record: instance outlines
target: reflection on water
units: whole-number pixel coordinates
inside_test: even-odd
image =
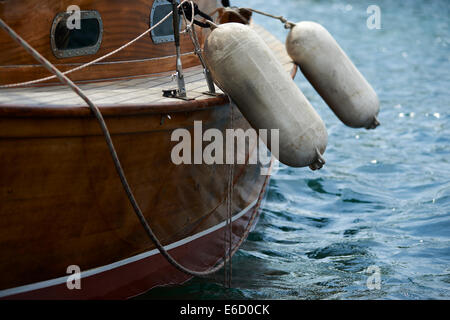
[[[368,30],[366,8],[374,1],[262,0],[235,1],[234,5],[258,8],[286,16],[290,21],[312,20],[323,24],[337,40],[378,93],[381,102],[380,127],[373,131],[351,129],[343,126],[299,72],[296,81],[326,123],[329,135],[328,149],[325,154],[327,165],[319,172],[283,167],[273,176],[259,223],[233,261],[233,289],[223,288],[221,275],[209,280],[195,279],[180,287],[152,290],[145,298],[300,299],[410,299],[450,298],[450,94],[450,37],[449,30],[450,4],[449,0],[419,1],[401,1],[377,0],[382,16],[381,30]],[[381,290],[369,290],[366,284],[368,266],[379,266],[381,273]],[[256,22],[263,25],[284,42],[287,33],[279,22],[258,16]]]

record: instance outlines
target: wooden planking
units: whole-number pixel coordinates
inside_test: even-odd
[[[54,135],[7,138],[0,139],[0,219],[0,290],[35,282],[63,276],[68,265],[77,264],[84,270],[95,268],[154,248],[138,221],[130,206],[121,186],[103,138],[100,133],[90,136],[90,129],[98,126],[93,119],[57,119],[46,121],[34,118],[22,119],[21,128],[32,127],[53,131]],[[229,127],[230,107],[226,105],[202,111],[176,114],[161,125],[159,115],[107,119],[119,157],[131,186],[146,218],[164,245],[208,228],[222,221],[226,214],[226,180],[228,169],[227,165],[174,165],[170,159],[171,150],[176,143],[169,139],[174,128],[188,128],[192,135],[193,120],[201,120],[205,128],[217,128],[222,131]],[[257,198],[265,177],[260,175],[258,165],[237,165],[235,169],[234,212],[240,211]],[[235,109],[234,124],[236,128],[248,128],[248,124],[239,112]],[[189,262],[187,257],[180,262],[196,269],[204,268],[201,261]],[[79,131],[75,136],[66,133],[69,128]],[[133,132],[137,126],[139,132]]]
[[[115,115],[125,112],[130,114],[154,112],[171,109],[181,111],[191,108],[204,107],[227,103],[226,97],[213,97],[201,94],[207,90],[207,85],[200,66],[184,69],[189,97],[195,97],[196,101],[186,102],[176,99],[162,97],[162,89],[176,88],[176,82],[171,80],[171,72],[140,78],[83,84],[79,85],[93,101],[99,105],[105,115]],[[45,86],[40,87],[9,89],[0,90],[0,115],[20,116],[33,114],[43,116],[49,116],[65,114],[75,116],[90,116],[89,110],[81,107],[86,104],[68,88],[63,86]],[[263,28],[254,24],[252,26],[262,37],[274,52],[285,68],[287,72],[295,71],[296,67],[286,52],[284,45],[277,39]],[[28,113],[24,113],[28,109]]]
[[[79,85],[80,87],[95,104],[102,105],[141,104],[163,100],[172,101],[180,101],[172,98],[164,98],[162,95],[162,89],[170,89],[176,87],[176,81],[172,81],[170,73],[164,76],[152,77],[86,84]],[[78,97],[75,93],[65,86],[59,86],[55,87],[46,87],[22,89],[9,89],[1,91],[3,93],[0,97],[0,104],[40,106],[61,106],[61,97],[64,97],[65,104],[75,106],[85,106],[85,102]],[[193,67],[185,70],[185,76],[186,84],[190,97],[198,99],[205,99],[209,97],[201,93],[207,90],[206,81],[201,67]]]
[[[129,0],[125,2],[121,0],[49,0],[45,1],[37,0],[19,1],[8,0],[0,2],[0,17],[21,36],[46,58],[63,71],[93,60],[114,50],[138,36],[149,28],[150,9],[154,0]],[[153,44],[150,35],[146,35],[131,46],[106,59],[103,63],[94,65],[82,72],[76,72],[70,76],[74,81],[83,80],[105,79],[119,77],[127,77],[142,74],[156,73],[173,70],[175,49],[173,43]],[[64,12],[69,5],[77,5],[83,10],[97,10],[101,15],[103,21],[104,31],[101,47],[96,55],[59,59],[54,56],[50,47],[50,31],[53,20],[57,13]],[[5,32],[0,31],[0,84],[16,83],[40,78],[51,75],[41,66],[22,48],[11,39]],[[184,33],[181,37],[182,53],[191,53],[184,58],[185,66],[193,66],[199,63],[192,53],[194,47],[188,35]],[[197,1],[201,7],[210,7],[213,2],[204,0]],[[200,42],[204,40],[203,33],[199,29]]]
[[[112,82],[101,82],[89,84],[83,84],[79,86],[95,104],[104,106],[133,105],[155,104],[164,102],[168,103],[173,102],[179,102],[180,100],[172,98],[167,98],[162,96],[162,90],[176,88],[176,82],[171,80],[171,74],[166,76],[124,80]],[[21,89],[5,89],[0,92],[0,105],[16,105],[38,107],[58,107],[65,104],[72,107],[81,106],[85,106],[85,102],[67,87],[59,86],[57,87],[45,87]],[[185,70],[186,89],[189,97],[198,100],[210,99],[212,97],[202,93],[209,91],[201,67],[193,67]],[[216,87],[216,93],[223,93],[220,89]],[[289,64],[285,64],[286,67],[291,67]]]
[[[78,82],[87,80],[92,81],[104,80],[116,78],[129,78],[151,74],[156,74],[173,70],[176,60],[175,56],[171,55],[172,56],[150,59],[143,61],[130,61],[114,63],[99,64],[95,64],[79,71],[71,73],[68,77],[73,81]],[[32,67],[10,67],[4,68],[0,67],[0,84],[10,84],[39,79],[52,75],[43,67],[37,65]],[[182,62],[185,67],[191,67],[199,64],[198,58],[193,53],[189,52],[182,55]],[[73,68],[78,65],[61,65],[57,68],[63,72]],[[57,80],[53,79],[45,83],[58,84]]]

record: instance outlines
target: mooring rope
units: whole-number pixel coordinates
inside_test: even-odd
[[[119,159],[108,128],[102,115],[99,109],[84,93],[80,88],[63,73],[59,70],[31,46],[13,30],[0,18],[0,27],[4,30],[35,59],[49,71],[62,83],[68,86],[81,98],[85,101],[97,120],[100,126],[120,180],[132,207],[145,231],[162,256],[174,267],[178,270],[189,275],[199,277],[206,277],[220,270],[228,260],[227,256],[217,266],[205,271],[196,271],[188,269],[177,262],[166,250],[162,245],[147,222],[139,206],[129,185]],[[245,239],[250,231],[254,220],[257,214],[259,205],[263,192],[261,192],[260,196],[247,226],[242,236],[230,256],[234,254]],[[264,190],[267,181],[267,177],[263,189]]]

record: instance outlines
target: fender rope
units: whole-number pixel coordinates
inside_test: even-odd
[[[98,107],[86,96],[82,90],[65,75],[55,67],[46,59],[23,39],[0,18],[0,27],[6,31],[10,36],[41,64],[49,71],[54,74],[57,79],[62,83],[68,86],[81,98],[85,101],[97,120],[100,126],[120,180],[133,209],[145,231],[162,256],[174,267],[180,271],[191,276],[201,277],[205,277],[214,273],[221,269],[228,260],[228,258],[224,258],[217,266],[205,271],[197,271],[191,270],[183,266],[176,261],[172,257],[165,249],[160,242],[147,222],[137,202],[129,185],[114,146],[111,136],[104,119]],[[262,198],[263,192],[261,192],[249,222],[242,236],[231,254],[234,254],[246,238],[257,215],[259,204]],[[265,188],[268,178],[266,178],[263,188]]]
[[[262,15],[279,20],[283,23],[285,28],[288,29],[289,29],[293,28],[296,24],[292,22],[290,22],[282,16],[276,16],[262,11],[250,8],[241,8],[241,9],[256,13]]]

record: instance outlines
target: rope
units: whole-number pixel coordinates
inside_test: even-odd
[[[250,8],[243,8],[241,9],[246,10],[252,12],[269,17],[279,20],[283,23],[286,29],[290,29],[292,28],[297,24],[290,22],[282,16],[276,16],[262,11]]]
[[[64,75],[66,75],[79,70],[83,69],[101,61],[111,56],[128,47],[152,31],[170,17],[174,13],[171,11],[157,23],[153,26],[132,40],[118,48],[107,54],[80,66],[73,68],[62,73]],[[39,83],[58,78],[54,75],[43,78],[24,82],[13,84],[4,85],[0,85],[0,89],[17,87],[30,85]],[[177,6],[179,7],[190,0],[184,0]]]
[[[198,57],[201,63],[208,87],[209,92],[210,94],[214,94],[215,92],[215,88],[213,80],[210,72],[203,58],[202,53],[202,49],[199,43],[195,28],[192,27],[192,23],[194,15],[192,15],[192,20],[190,24],[187,23],[187,18],[185,14],[185,11],[183,9],[183,16],[187,26],[186,27],[185,32],[186,30],[190,37],[194,47],[195,53]],[[194,11],[191,12],[194,14]],[[191,3],[192,5],[192,0]],[[193,6],[192,9],[193,10]]]
[[[201,11],[196,3],[193,3],[191,0],[190,4],[185,3],[179,10],[180,15],[182,12],[187,15],[188,19],[194,18],[195,14],[200,16],[208,21],[213,21],[212,17],[209,15]],[[203,28],[209,28],[209,24],[208,23],[204,23],[194,19],[193,22],[194,23],[199,26]],[[192,9],[192,13],[186,12],[185,11],[189,10],[189,5]],[[166,0],[170,2],[173,0]]]
[[[179,33],[189,33],[192,28],[193,23],[194,25],[195,17],[195,9],[192,1],[189,1],[191,8],[191,18],[189,22],[188,24],[188,21],[189,19],[186,17],[185,8],[182,7],[182,12],[186,25],[186,29]]]
[[[200,277],[205,277],[214,273],[221,269],[228,260],[227,258],[216,266],[206,271],[197,271],[191,270],[183,266],[176,261],[172,257],[165,249],[160,242],[147,222],[137,202],[129,185],[114,146],[111,136],[104,119],[98,107],[86,96],[82,90],[65,75],[55,67],[16,33],[0,18],[0,27],[3,29],[31,55],[50,72],[54,74],[57,79],[62,83],[68,86],[79,96],[85,101],[96,118],[100,126],[120,180],[127,196],[133,209],[145,231],[162,256],[174,267],[178,270],[188,275]],[[249,233],[253,222],[257,214],[256,206],[248,225],[243,235],[231,255],[237,250]]]
[[[228,266],[225,266],[225,273],[224,271],[225,279],[225,286],[231,288],[232,272],[232,207],[233,191],[234,169],[234,161],[229,165],[228,176],[228,181],[227,204],[227,225],[225,231],[225,243],[228,241],[228,252],[225,244],[225,255],[228,261]],[[233,115],[234,103],[229,96],[230,104],[230,129],[234,129],[234,113]]]

